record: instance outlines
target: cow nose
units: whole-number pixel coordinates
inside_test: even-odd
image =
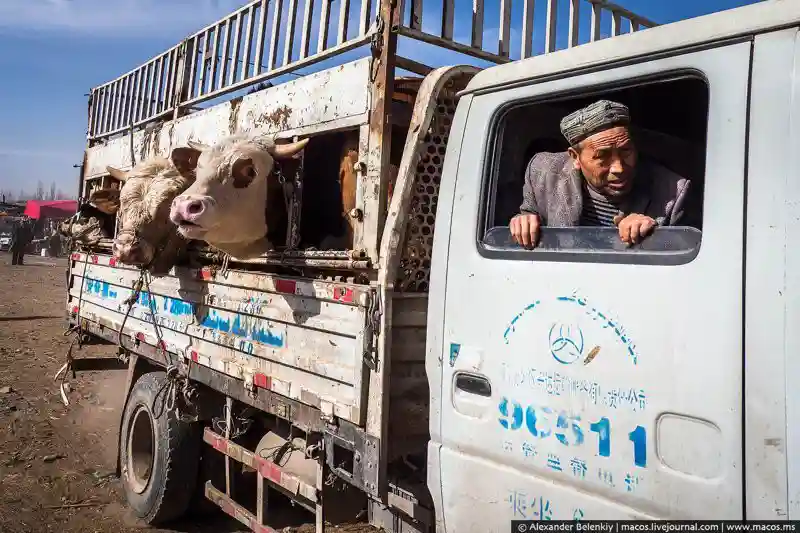
[[[197,217],[204,211],[204,207],[203,203],[199,200],[191,200],[185,204],[185,209],[187,214],[193,217]]]

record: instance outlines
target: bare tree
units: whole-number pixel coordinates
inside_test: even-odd
[[[56,200],[56,186],[55,182],[51,182],[48,198],[51,201]]]
[[[37,182],[37,186],[34,200],[44,200],[45,198],[45,190],[43,182],[40,180]]]

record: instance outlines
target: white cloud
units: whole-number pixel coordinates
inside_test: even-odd
[[[54,32],[72,32],[102,36],[114,35],[125,36],[163,35],[164,32],[189,34],[211,23],[245,4],[246,0],[1,0],[0,5],[0,31],[12,32],[25,31]]]

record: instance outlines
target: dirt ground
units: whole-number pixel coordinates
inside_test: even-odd
[[[75,380],[70,377],[69,407],[63,405],[54,376],[64,362],[71,338],[65,337],[65,260],[27,256],[25,266],[10,266],[10,254],[1,253],[0,258],[0,422],[0,533],[46,532],[129,533],[165,533],[173,531],[191,533],[231,533],[248,530],[221,513],[175,524],[169,529],[152,529],[138,522],[126,508],[119,483],[115,476],[116,436],[123,399],[121,393],[125,380],[125,369],[119,368],[80,372]],[[114,348],[107,345],[88,345],[79,353],[79,357],[114,357]],[[377,531],[362,525],[327,529],[339,533],[364,533]],[[314,532],[310,526],[280,528],[281,524],[270,524],[278,530],[296,533]]]

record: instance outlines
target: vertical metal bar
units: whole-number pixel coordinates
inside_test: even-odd
[[[534,26],[534,16],[535,0],[524,0],[523,8],[522,31],[522,40],[521,59],[525,59],[533,54],[532,46]]]
[[[287,16],[287,25],[284,45],[283,66],[287,65],[292,61],[291,56],[292,56],[295,33],[296,18],[298,6],[297,4],[297,0],[289,0],[289,4]]]
[[[194,89],[195,67],[198,57],[196,46],[200,39],[196,37],[183,42],[181,58],[177,66],[178,72],[176,81],[174,101],[175,99],[173,118],[176,119],[180,116],[182,110],[181,104],[191,98],[190,96]]]
[[[218,90],[225,86],[227,77],[229,62],[229,43],[231,39],[232,19],[226,19],[224,23],[225,25],[225,29],[224,38],[222,46],[221,65],[221,70],[216,87]],[[211,91],[215,90],[213,87]]]
[[[600,28],[602,12],[602,7],[598,4],[592,4],[591,27],[590,42],[594,42],[600,40]]]
[[[547,0],[547,15],[545,41],[545,53],[550,53],[556,51],[557,22],[558,6],[558,0]]]
[[[366,35],[369,28],[369,17],[372,10],[372,0],[361,0],[361,13],[358,18],[358,35]],[[419,1],[420,5],[419,16],[420,24],[422,24],[422,0],[414,0]]]
[[[484,0],[473,0],[472,31],[471,43],[474,48],[482,49],[484,22]]]
[[[325,453],[320,453],[317,467],[316,478],[317,500],[315,503],[315,528],[316,532],[321,532],[325,531],[325,524],[324,505],[323,492],[325,488],[324,484],[326,476],[325,467],[326,467],[325,458]]]
[[[257,504],[256,517],[258,525],[264,525],[264,511],[266,503],[266,493],[264,485],[264,478],[259,470],[256,472],[257,494]]]
[[[107,126],[109,111],[110,88],[107,84],[103,89],[103,111],[101,123],[101,133],[105,134],[107,131]]]
[[[129,122],[128,127],[133,126],[136,122],[137,111],[139,106],[139,94],[141,90],[141,75],[142,69],[140,68],[134,71],[134,85],[130,95],[131,106],[128,114]]]
[[[226,440],[230,440],[230,430],[232,422],[232,398],[226,395],[225,412],[226,423],[225,436]],[[226,453],[224,456],[225,463],[226,493],[227,497],[231,497],[231,471],[230,467],[231,459]]]
[[[265,43],[265,37],[267,20],[268,0],[262,0],[260,7],[260,11],[258,27],[258,34],[256,42],[256,52],[253,70],[253,76],[259,75],[262,69],[262,65]]]
[[[127,103],[125,113],[125,126],[130,127],[133,123],[133,114],[136,103],[136,96],[138,88],[138,71],[134,71],[130,76],[131,79],[127,96]]]
[[[621,18],[620,14],[616,11],[612,11],[612,17],[611,36],[614,37],[619,36],[621,31]]]
[[[98,109],[98,92],[96,88],[90,90],[88,110],[88,124],[87,139],[90,140],[95,136]],[[90,141],[86,146],[91,146]]]
[[[320,15],[320,23],[317,53],[323,52],[327,47],[327,43],[328,39],[331,9],[331,0],[323,0]]]
[[[129,88],[129,84],[130,76],[125,76],[121,81],[121,88],[119,96],[119,103],[115,119],[115,129],[124,127],[124,122],[125,110],[127,102],[127,95]]]
[[[509,57],[510,49],[511,11],[511,0],[500,0],[500,25],[499,32],[498,55],[505,57]]]
[[[632,33],[639,31],[640,27],[638,20],[630,19],[631,30],[631,34]]]
[[[349,16],[350,4],[350,0],[341,0],[340,8],[338,26],[337,44],[342,44],[347,40]]]
[[[241,12],[236,18],[236,23],[234,33],[234,47],[231,61],[230,74],[228,80],[228,85],[233,85],[236,79],[236,75],[241,47],[243,26],[242,22],[246,12]]]
[[[151,64],[149,63],[143,66],[142,81],[140,88],[140,98],[141,100],[137,108],[136,122],[139,122],[146,117],[146,107],[148,104],[147,96],[149,92],[150,83],[151,67],[150,69]]]
[[[254,4],[248,12],[245,39],[244,51],[242,63],[242,68],[240,74],[239,81],[242,81],[246,79],[250,76],[249,72],[251,57],[252,59],[252,36],[255,29],[255,23],[256,7]],[[256,73],[255,68],[252,72]]]
[[[108,119],[108,125],[107,127],[108,131],[113,131],[116,123],[116,118],[120,88],[119,81],[112,82],[110,86],[111,88],[111,98],[110,113]]]
[[[220,51],[220,36],[222,23],[215,25],[214,32],[214,42],[210,57],[211,64],[206,85],[207,87],[206,93],[209,93],[215,90],[217,75],[217,64]]]
[[[151,103],[148,109],[148,115],[151,116],[155,115],[158,109],[158,105],[160,97],[160,86],[162,74],[161,71],[163,56],[154,60],[153,65],[154,77],[154,81],[151,87]]]
[[[103,88],[99,87],[94,90],[93,103],[93,108],[94,122],[92,130],[93,130],[93,136],[98,136],[100,131],[102,130],[101,119],[102,121],[102,89]]]
[[[156,77],[152,92],[153,96],[153,103],[151,113],[154,115],[160,113],[162,86],[162,73],[165,56],[162,56],[155,61]]]
[[[410,19],[410,27],[413,29],[420,30],[420,32],[422,28],[423,8],[423,0],[412,0],[411,6]],[[362,2],[365,2],[369,0],[362,0]],[[363,9],[363,4],[362,5],[362,11]]]
[[[568,46],[573,47],[578,46],[579,40],[580,4],[581,0],[571,0],[569,17],[569,29]]]
[[[268,68],[271,70],[275,69],[277,60],[277,55],[281,25],[281,13],[283,5],[283,0],[272,0],[274,1],[272,29],[272,35]]]
[[[166,72],[166,81],[164,91],[164,109],[171,109],[174,105],[174,100],[175,86],[178,74],[177,69],[177,63],[179,55],[179,48],[177,47],[172,49],[169,54]]]
[[[441,37],[448,40],[453,40],[454,16],[454,0],[443,0],[443,5],[442,22]],[[501,21],[502,19],[502,7],[501,9]],[[402,17],[402,10],[401,15]]]
[[[302,59],[308,57],[309,53],[309,47],[311,36],[311,25],[313,13],[313,0],[305,0],[305,5],[301,38],[301,46],[299,58]]]

